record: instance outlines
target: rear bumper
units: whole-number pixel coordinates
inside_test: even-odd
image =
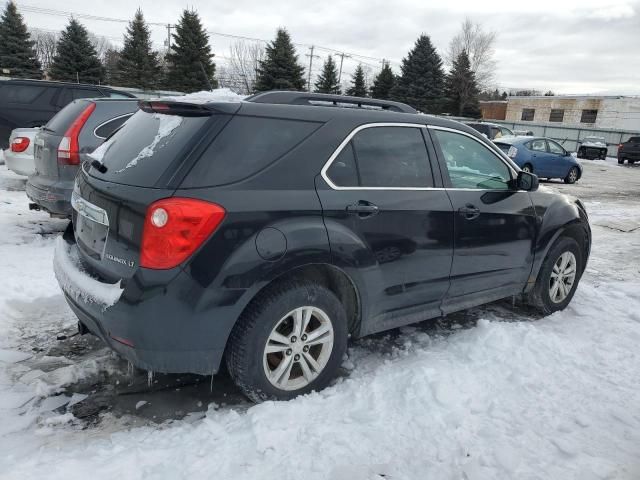
[[[636,152],[627,152],[621,151],[623,152],[618,152],[618,156],[617,154],[618,159],[626,159],[635,161],[639,161],[640,159],[640,151]]]
[[[34,174],[34,162],[33,155],[28,155],[16,154],[7,149],[4,154],[5,159],[5,163],[8,169],[19,175],[24,176],[28,176]]]
[[[66,216],[70,218],[72,213],[72,209],[70,201],[73,188],[73,181],[69,182],[61,182],[43,181],[42,177],[35,175],[31,175],[26,185],[26,193],[29,198],[43,209],[52,214]]]
[[[227,339],[239,313],[237,305],[216,304],[211,297],[223,298],[226,303],[230,298],[202,288],[188,275],[180,270],[170,274],[141,269],[130,279],[124,279],[118,284],[103,283],[79,269],[66,273],[64,264],[70,260],[72,249],[77,248],[74,242],[66,241],[66,249],[56,245],[54,268],[59,283],[71,308],[84,326],[98,337],[110,348],[139,368],[166,373],[185,373],[212,374],[217,372],[223,355]],[[109,293],[114,287],[122,290],[114,297]]]

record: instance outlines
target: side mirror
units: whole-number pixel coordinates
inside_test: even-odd
[[[516,185],[518,190],[532,191],[536,191],[539,186],[539,180],[537,175],[528,172],[520,171],[517,176]]]

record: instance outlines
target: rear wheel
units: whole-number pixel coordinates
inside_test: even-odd
[[[532,164],[527,163],[522,167],[522,171],[525,172],[529,173],[533,173],[533,167],[530,165]]]
[[[577,167],[572,167],[569,171],[566,177],[565,176],[564,182],[568,184],[572,184],[576,182],[578,179],[579,173]]]
[[[544,261],[533,289],[528,295],[527,302],[538,309],[546,315],[564,309],[570,303],[579,282],[583,268],[583,253],[574,238],[560,237],[551,248]]]
[[[227,366],[232,378],[248,398],[255,402],[267,400],[288,400],[298,395],[325,388],[336,375],[347,347],[347,322],[345,310],[336,296],[322,285],[309,283],[289,282],[269,291],[251,305],[233,329],[226,355]]]
[[[622,158],[618,158],[618,164],[624,164],[624,159],[625,161],[624,157]]]
[[[577,158],[582,158],[584,155],[584,149],[582,148],[580,148],[577,153]]]

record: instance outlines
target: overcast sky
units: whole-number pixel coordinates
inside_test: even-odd
[[[339,2],[326,0],[317,2],[252,0],[212,1],[191,0],[187,3],[174,0],[95,0],[91,2],[84,0],[27,0],[16,2],[20,5],[117,18],[131,18],[139,5],[150,22],[175,23],[185,6],[193,7],[199,12],[207,30],[243,36],[272,39],[278,26],[286,26],[297,46],[300,57],[308,66],[307,45],[312,44],[375,58],[345,59],[344,73],[348,76],[360,60],[376,70],[381,58],[390,59],[394,70],[399,71],[399,63],[421,32],[428,34],[442,55],[450,40],[460,28],[461,22],[467,17],[496,32],[495,57],[497,64],[495,75],[497,88],[532,88],[570,94],[587,93],[615,93],[640,94],[640,0],[539,0],[531,1],[509,0],[436,2],[429,0],[356,0]],[[125,24],[79,18],[91,32],[108,37],[115,44],[120,43]],[[68,20],[63,16],[22,11],[29,26],[53,30],[60,30]],[[211,35],[211,42],[220,64],[225,61],[231,40],[220,35]],[[160,49],[166,36],[166,28],[153,26],[153,40]],[[322,59],[314,59],[314,72],[320,67]],[[329,53],[324,50],[316,50],[324,58]]]

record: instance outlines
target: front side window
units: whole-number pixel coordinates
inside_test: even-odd
[[[527,108],[526,108],[522,110],[521,120],[524,121],[533,121],[534,119],[535,109]]]
[[[563,148],[557,143],[553,141],[549,140],[550,141],[547,141],[549,148],[549,152],[554,154],[563,155],[564,155],[565,152]]]
[[[511,179],[509,168],[497,155],[479,142],[465,135],[453,132],[440,130],[433,130],[439,144],[445,160],[451,183],[453,188],[496,190],[504,190],[509,189],[509,183]]]

